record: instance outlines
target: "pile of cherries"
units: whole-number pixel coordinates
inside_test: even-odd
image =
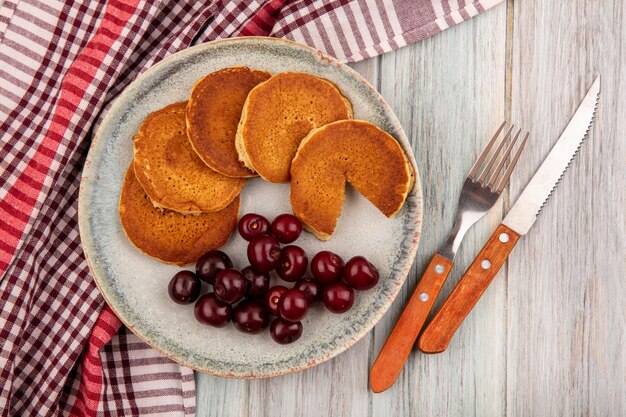
[[[289,344],[300,338],[303,330],[302,321],[310,307],[322,302],[327,309],[334,313],[343,313],[349,310],[354,302],[354,290],[365,290],[374,287],[380,278],[376,268],[362,256],[353,257],[346,264],[338,254],[322,250],[312,258],[310,265],[313,278],[304,277],[309,263],[305,251],[297,245],[280,246],[296,241],[302,232],[302,225],[298,218],[290,214],[281,214],[271,223],[261,215],[251,213],[243,216],[238,223],[239,234],[248,242],[247,255],[250,265],[239,271],[233,268],[233,263],[223,251],[214,250],[204,254],[197,262],[195,272],[185,270],[177,273],[170,281],[168,289],[171,299],[178,304],[195,304],[194,313],[197,320],[201,323],[216,327],[224,327],[232,320],[237,330],[252,334],[260,333],[269,325],[272,338],[279,344]],[[281,285],[270,286],[270,271],[275,271],[279,278],[294,285],[291,289]],[[201,280],[213,286],[213,291],[201,296]],[[274,317],[270,326],[270,317]]]

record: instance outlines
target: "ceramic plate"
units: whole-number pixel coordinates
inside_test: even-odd
[[[374,289],[357,293],[354,306],[349,312],[339,315],[328,312],[321,305],[312,309],[303,322],[304,333],[298,341],[289,345],[277,345],[268,333],[252,336],[240,333],[231,325],[219,330],[195,322],[192,306],[181,306],[169,301],[167,290],[169,279],[181,268],[163,264],[143,254],[132,245],[123,232],[118,213],[118,202],[124,175],[133,157],[132,137],[148,114],[174,102],[186,100],[194,83],[200,78],[214,71],[231,66],[246,66],[271,72],[299,71],[328,79],[337,85],[353,104],[356,118],[370,121],[388,132],[399,141],[415,168],[413,153],[406,136],[395,115],[379,94],[355,71],[318,51],[292,42],[268,38],[238,38],[199,45],[172,55],[138,77],[117,99],[102,122],[93,140],[83,172],[79,201],[79,213],[81,240],[97,284],[103,296],[122,321],[137,335],[166,356],[202,372],[229,377],[254,378],[281,375],[314,366],[344,351],[366,334],[387,310],[402,286],[413,260],[419,241],[422,213],[421,187],[419,176],[401,211],[390,220],[349,186],[335,235],[327,242],[322,243],[306,232],[297,242],[310,256],[320,250],[334,251],[346,259],[361,254],[377,265],[382,279]],[[290,212],[289,184],[269,184],[257,178],[248,181],[241,194],[241,213],[256,212],[271,218],[280,213]],[[229,254],[238,268],[247,266],[245,252],[246,242],[234,233],[223,250]]]

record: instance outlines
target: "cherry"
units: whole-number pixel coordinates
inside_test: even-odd
[[[344,266],[344,262],[341,257],[334,253],[329,251],[321,251],[314,256],[311,262],[311,271],[314,277],[324,284],[333,283],[340,279],[342,275]]]
[[[354,292],[352,288],[343,282],[338,282],[325,286],[322,292],[323,303],[328,310],[334,313],[343,313],[349,310],[352,306],[354,302]]]
[[[265,303],[269,311],[272,315],[277,316],[278,314],[278,304],[283,294],[288,290],[285,286],[278,285],[269,289],[265,299]]]
[[[271,225],[272,234],[277,238],[279,242],[287,244],[293,242],[298,239],[302,231],[302,224],[296,216],[289,214],[281,214],[274,219]]]
[[[234,269],[228,268],[219,272],[215,278],[214,287],[214,291],[217,298],[221,301],[231,304],[238,302],[243,298],[247,290],[248,282],[242,273]]]
[[[250,241],[247,248],[247,257],[252,267],[259,272],[268,272],[274,269],[278,266],[280,259],[281,251],[279,243],[274,237],[268,236],[257,236]]]
[[[191,304],[199,297],[201,289],[201,283],[197,275],[190,271],[184,270],[175,274],[169,283],[168,288],[168,292],[171,299],[178,304]]]
[[[270,324],[270,333],[273,340],[280,344],[289,344],[299,339],[303,331],[303,327],[301,322],[292,322],[285,320],[281,318],[277,318]]]
[[[264,217],[258,214],[252,213],[248,213],[241,217],[238,224],[238,230],[243,239],[250,241],[255,237],[268,234],[270,230],[270,224],[268,220]]]
[[[208,293],[199,298],[194,307],[194,314],[196,319],[201,323],[220,328],[225,326],[231,319],[231,313],[232,309],[231,305],[218,300],[214,293]]]
[[[304,250],[298,246],[292,245],[284,247],[281,252],[280,260],[276,271],[279,277],[288,282],[293,282],[299,279],[305,274],[308,264],[308,259]]]
[[[233,264],[229,257],[224,252],[217,250],[213,250],[206,253],[199,258],[196,264],[196,273],[202,281],[213,284],[216,276],[218,272],[224,269],[233,267]]]
[[[322,284],[318,281],[312,278],[300,278],[293,287],[304,293],[310,306],[316,305],[321,299],[322,288]]]
[[[259,299],[264,297],[267,293],[269,289],[270,281],[270,276],[269,272],[262,272],[264,273],[256,272],[250,265],[241,271],[248,283],[247,290],[245,296],[252,299]]]
[[[293,322],[301,321],[307,314],[309,305],[306,297],[304,293],[297,289],[293,288],[286,291],[281,297],[278,303],[279,316],[285,320]]]
[[[233,312],[233,323],[237,329],[245,333],[256,334],[261,332],[269,325],[269,314],[266,308],[261,304],[255,301],[249,300],[245,300],[236,306]]]
[[[349,285],[358,290],[366,290],[375,286],[379,280],[379,273],[375,266],[370,263],[367,259],[361,256],[356,256],[347,261],[344,271],[344,278]]]

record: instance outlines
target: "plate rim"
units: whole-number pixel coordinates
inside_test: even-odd
[[[348,350],[371,331],[389,309],[407,280],[408,274],[413,263],[420,243],[423,220],[423,194],[421,178],[410,141],[396,114],[379,92],[360,74],[345,63],[313,47],[283,38],[256,36],[243,36],[241,37],[220,39],[188,47],[172,54],[143,71],[120,92],[107,111],[93,135],[81,174],[78,201],[78,223],[81,246],[92,277],[100,294],[119,320],[141,340],[162,355],[184,366],[205,374],[233,379],[265,379],[295,373],[319,365]],[[121,104],[120,97],[131,87],[140,83],[161,67],[193,52],[211,48],[218,44],[246,42],[251,40],[261,42],[282,43],[292,48],[308,50],[320,59],[328,62],[347,73],[369,89],[388,113],[389,117],[398,130],[400,142],[405,152],[404,140],[410,151],[407,156],[413,168],[415,179],[413,187],[409,194],[415,192],[416,201],[415,216],[416,224],[405,266],[397,272],[401,277],[401,281],[386,297],[385,305],[374,314],[366,325],[343,344],[338,346],[333,350],[302,365],[283,370],[260,374],[232,374],[204,369],[166,351],[136,330],[134,325],[116,309],[103,288],[92,264],[83,236],[90,236],[86,229],[88,215],[85,206],[85,185],[88,181],[92,163],[92,151],[102,134],[104,122],[108,114],[119,108]]]

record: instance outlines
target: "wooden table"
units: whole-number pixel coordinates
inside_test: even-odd
[[[364,417],[445,416],[626,416],[626,345],[625,341],[626,221],[626,8],[625,0],[581,1],[507,1],[482,15],[422,42],[353,66],[379,90],[397,114],[411,140],[422,179],[425,200],[424,225],[416,262],[398,299],[373,331],[347,352],[315,368],[292,375],[266,380],[230,380],[198,374],[197,416],[312,416]],[[376,396],[368,388],[368,371],[424,267],[451,227],[461,185],[475,157],[502,120],[507,119],[531,131],[531,139],[500,205],[474,227],[465,238],[454,270],[441,295],[447,295],[553,145],[597,73],[602,75],[602,92],[594,129],[531,231],[519,243],[508,262],[461,328],[445,353],[427,356],[415,350],[394,387]]]

